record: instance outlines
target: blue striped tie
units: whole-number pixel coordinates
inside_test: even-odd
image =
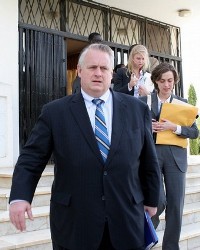
[[[93,99],[92,102],[96,105],[95,120],[95,135],[98,145],[99,148],[104,161],[105,162],[107,158],[109,152],[110,146],[109,148],[110,144],[108,137],[107,127],[106,126],[104,114],[101,105],[104,101],[100,99]]]

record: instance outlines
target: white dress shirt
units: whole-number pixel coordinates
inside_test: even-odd
[[[107,130],[110,143],[111,143],[112,126],[113,108],[113,102],[112,95],[110,91],[111,90],[107,90],[105,94],[98,98],[95,98],[90,96],[85,92],[81,89],[81,92],[83,96],[85,103],[86,107],[90,120],[93,130],[94,132],[95,130],[95,117],[96,105],[91,101],[94,99],[100,99],[104,101],[102,104],[102,108],[104,113]]]

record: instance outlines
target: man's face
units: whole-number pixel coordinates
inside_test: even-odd
[[[81,79],[81,86],[84,91],[91,96],[97,98],[101,96],[107,91],[110,86],[113,72],[109,56],[107,53],[98,50],[92,49],[90,49],[85,56],[84,61],[82,66],[79,65],[77,69],[78,69],[78,74]]]

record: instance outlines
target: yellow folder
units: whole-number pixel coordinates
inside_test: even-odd
[[[173,99],[172,103],[163,103],[160,115],[160,120],[158,121],[161,121],[161,119],[166,119],[178,125],[183,126],[192,126],[198,114],[198,108],[187,103],[180,101],[176,99]],[[156,144],[175,145],[185,148],[187,148],[187,139],[177,135],[170,130],[166,130],[168,131],[164,131],[157,133],[156,142]]]

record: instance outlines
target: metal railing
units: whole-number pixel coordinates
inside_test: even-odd
[[[179,61],[181,56],[180,39],[180,28],[142,16],[97,3],[91,3],[91,1],[69,0],[43,0],[39,1],[35,0],[19,0],[19,18],[20,22],[61,31],[69,32],[75,35],[86,37],[94,31],[100,33],[105,41],[128,46],[136,43],[145,45],[149,49],[150,54],[157,53],[170,57],[170,56]]]

